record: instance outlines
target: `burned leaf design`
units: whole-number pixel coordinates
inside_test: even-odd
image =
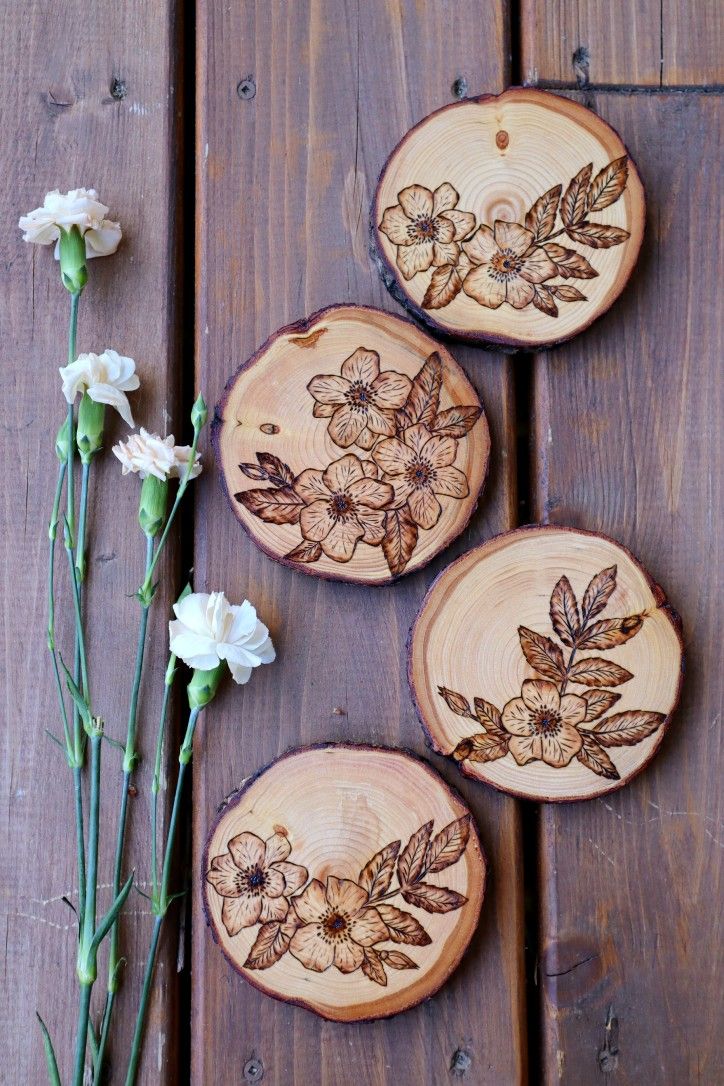
[[[527,661],[534,670],[548,679],[561,680],[565,672],[563,653],[551,638],[547,637],[525,627],[521,626],[518,630],[522,651]]]
[[[268,970],[289,953],[304,968],[321,974],[334,966],[345,976],[360,970],[371,981],[384,987],[387,983],[386,967],[395,970],[417,969],[420,964],[398,949],[381,945],[387,943],[422,948],[432,944],[432,938],[415,915],[390,903],[396,896],[426,913],[447,913],[463,907],[468,899],[457,891],[425,880],[461,861],[470,840],[471,818],[468,814],[448,824],[433,836],[434,820],[424,823],[410,838],[401,855],[399,839],[378,850],[359,873],[357,882],[329,875],[324,883],[316,878],[308,879],[308,869],[288,860],[293,848],[286,834],[276,832],[266,842],[248,830],[236,835],[227,844],[228,851],[212,858],[206,880],[223,902],[221,921],[231,939],[245,929],[258,929],[243,966],[250,970]],[[398,886],[392,886],[397,862]]]
[[[559,770],[577,761],[596,774],[611,780],[619,780],[619,772],[605,748],[632,746],[649,737],[666,723],[663,713],[636,710],[605,716],[622,696],[611,688],[624,684],[635,676],[617,662],[598,656],[580,657],[578,652],[594,649],[605,651],[624,645],[643,629],[646,613],[596,620],[607,605],[616,588],[617,568],[611,565],[594,576],[586,588],[580,608],[568,576],[562,573],[551,592],[549,615],[553,632],[569,655],[550,637],[522,625],[518,630],[522,652],[531,668],[542,678],[525,679],[519,695],[508,701],[502,710],[479,696],[474,697],[472,710],[466,695],[439,685],[438,693],[455,715],[478,722],[482,730],[471,735],[462,735],[451,753],[456,762],[488,763],[510,755],[519,767],[539,760]],[[568,686],[584,688],[572,693]]]
[[[564,236],[574,243],[596,250],[625,243],[630,232],[616,226],[591,221],[585,217],[606,210],[622,196],[628,182],[628,159],[625,155],[606,164],[592,179],[593,163],[586,164],[565,186],[557,183],[539,196],[526,213],[523,225],[500,220],[478,224],[474,213],[457,210],[458,194],[448,181],[433,192],[421,185],[412,185],[398,192],[398,204],[386,209],[377,227],[396,251],[396,262],[404,280],[409,281],[419,274],[431,275],[420,305],[429,312],[450,305],[462,293],[484,307],[496,309],[505,303],[520,311],[531,305],[554,319],[559,315],[558,303],[587,302],[586,296],[575,288],[551,281],[557,277],[591,279],[600,274],[579,251],[557,244],[554,239]]]
[[[389,888],[395,869],[395,864],[401,845],[400,840],[391,843],[372,857],[359,874],[358,882],[366,891],[370,897],[385,893]]]
[[[597,740],[602,746],[611,747],[634,745],[646,738],[658,729],[665,720],[664,714],[652,712],[636,711],[628,711],[598,721],[593,729]]]
[[[306,386],[314,401],[312,415],[325,421],[329,437],[345,453],[321,468],[305,468],[297,474],[277,456],[268,452],[257,452],[257,463],[241,463],[238,468],[245,477],[270,486],[237,492],[234,497],[250,514],[275,525],[299,524],[302,540],[283,555],[289,561],[309,566],[325,556],[338,564],[352,561],[359,545],[380,547],[393,578],[405,572],[417,548],[420,532],[434,528],[443,512],[443,504],[469,496],[468,476],[454,465],[459,442],[467,436],[482,413],[480,405],[454,405],[440,409],[444,367],[437,351],[428,356],[413,380],[397,371],[381,369],[378,353],[361,346],[342,362],[340,374],[318,374]],[[354,445],[370,458],[347,450]]]
[[[555,632],[564,645],[571,647],[575,644],[579,632],[580,620],[577,601],[569,580],[564,574],[556,584],[551,595],[550,608],[551,621]]]

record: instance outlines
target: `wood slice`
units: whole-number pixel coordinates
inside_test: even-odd
[[[249,780],[221,814],[208,837],[203,864],[204,907],[213,936],[229,962],[246,980],[270,996],[305,1007],[333,1021],[356,1021],[389,1016],[410,1008],[437,991],[459,963],[477,925],[484,892],[486,865],[472,817],[464,803],[426,763],[408,753],[369,746],[325,745],[291,751]]]
[[[528,349],[569,339],[608,309],[622,291],[637,259],[644,228],[645,196],[638,172],[618,134],[597,115],[573,101],[534,89],[512,88],[498,96],[486,96],[443,107],[418,124],[399,143],[382,170],[373,205],[371,227],[384,280],[396,298],[434,330],[486,344]]]
[[[623,546],[602,536],[578,530],[541,525],[506,533],[465,554],[436,579],[424,601],[411,633],[408,674],[420,718],[435,750],[455,758],[463,772],[518,797],[550,801],[592,798],[621,787],[647,764],[660,744],[679,696],[683,670],[683,646],[679,619],[649,575]]]
[[[230,381],[217,411],[212,435],[227,494],[238,520],[265,554],[306,573],[359,583],[384,584],[427,563],[464,529],[476,505],[486,475],[490,443],[487,422],[476,393],[452,355],[413,324],[374,308],[336,305],[275,333]]]

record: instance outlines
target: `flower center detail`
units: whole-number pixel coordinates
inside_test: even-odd
[[[533,722],[534,726],[539,734],[548,736],[556,734],[560,728],[561,720],[560,716],[557,712],[549,710],[542,710],[534,715]]]
[[[435,220],[428,216],[421,216],[408,228],[408,232],[415,242],[420,243],[437,239],[437,226]]]
[[[369,387],[356,380],[352,385],[347,394],[347,400],[350,406],[356,410],[366,410],[372,401],[372,397]]]
[[[330,505],[333,516],[338,519],[343,519],[352,511],[352,503],[348,497],[342,493],[336,493],[331,500]]]
[[[491,258],[490,265],[490,273],[493,278],[500,280],[507,280],[516,276],[520,273],[522,266],[522,260],[510,249],[502,249]]]
[[[257,866],[248,870],[239,873],[236,877],[236,884],[240,894],[247,893],[255,894],[263,891],[265,884],[265,875],[263,870]]]
[[[427,487],[431,484],[434,473],[432,467],[427,461],[422,460],[418,460],[408,468],[407,474],[409,482],[414,486],[418,488],[423,488]]]
[[[329,936],[333,938],[339,938],[343,937],[348,927],[347,920],[343,916],[338,913],[331,913],[324,919],[324,927]]]

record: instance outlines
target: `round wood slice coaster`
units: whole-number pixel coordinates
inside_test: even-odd
[[[683,646],[679,620],[660,589],[625,547],[605,537],[584,531],[549,526],[524,528],[497,537],[454,562],[431,586],[412,629],[408,667],[409,680],[420,718],[435,750],[456,759],[464,773],[519,797],[547,801],[579,800],[598,796],[622,786],[647,764],[659,746],[679,696],[683,670]]]
[[[385,282],[396,298],[434,330],[483,343],[526,349],[562,342],[582,330],[611,306],[626,284],[637,258],[644,229],[645,196],[638,172],[618,134],[596,114],[568,99],[534,89],[512,88],[497,97],[486,96],[450,105],[425,118],[402,139],[382,170],[373,205],[371,226]]]
[[[367,584],[385,584],[426,564],[464,529],[475,507],[485,479],[490,445],[488,426],[478,396],[452,355],[412,323],[371,307],[335,306],[275,333],[232,379],[217,410],[212,435],[227,494],[241,524],[266,554],[301,571],[329,578]]]
[[[461,798],[424,762],[404,752],[367,746],[328,745],[291,751],[246,783],[218,819],[206,843],[203,872],[204,909],[214,938],[233,967],[262,992],[336,1021],[356,1021],[389,1016],[410,1008],[436,992],[460,962],[479,920],[487,867],[471,815]]]

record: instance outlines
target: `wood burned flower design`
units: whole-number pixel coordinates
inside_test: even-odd
[[[602,656],[581,655],[592,650],[607,651],[626,643],[642,629],[646,614],[634,614],[619,618],[599,618],[616,588],[617,566],[608,567],[593,577],[586,589],[580,606],[567,575],[561,576],[551,594],[549,612],[554,638],[522,626],[517,631],[526,663],[540,678],[524,680],[520,695],[508,701],[502,711],[482,697],[475,697],[472,708],[464,695],[441,685],[437,690],[453,713],[476,723],[476,731],[461,738],[452,753],[456,761],[486,763],[511,755],[521,768],[537,760],[559,771],[571,765],[574,759],[599,776],[616,781],[621,777],[607,749],[636,745],[656,732],[665,723],[665,714],[638,709],[607,715],[622,695],[611,688],[632,680],[633,674],[621,665]],[[581,688],[576,693],[568,691],[569,684]]]
[[[305,540],[320,545],[323,553],[337,562],[348,562],[352,557],[358,542],[362,540],[373,545],[379,545],[384,537],[385,527],[385,509],[392,500],[394,492],[391,486],[365,474],[365,466],[353,453],[333,462],[325,471],[314,469],[305,469],[294,482],[294,490],[305,503],[300,515],[300,529]]]
[[[280,921],[286,919],[289,908],[289,898],[303,886],[308,877],[307,868],[286,861],[292,849],[288,838],[277,832],[265,841],[253,833],[244,832],[228,841],[228,852],[213,858],[206,879],[223,898],[222,921],[230,937],[259,922]]]
[[[342,973],[349,973],[359,968],[364,960],[366,948],[389,938],[389,932],[376,908],[368,906],[368,895],[362,887],[349,880],[328,876],[325,888],[319,880],[312,880],[303,892],[296,897],[292,905],[301,925],[295,932],[290,943],[290,953],[309,970],[321,972],[333,965]]]
[[[382,479],[394,487],[396,508],[407,505],[414,523],[424,529],[430,529],[437,523],[442,511],[437,495],[461,499],[469,494],[467,479],[463,472],[453,466],[458,443],[451,437],[432,434],[424,425],[418,424],[403,431],[402,439],[394,438],[380,442],[374,453],[374,460],[383,473]]]
[[[378,353],[360,347],[341,364],[341,375],[319,375],[306,386],[314,400],[313,415],[318,418],[329,418],[329,436],[343,447],[354,443],[372,454],[366,459],[351,452],[321,468],[308,467],[297,474],[278,457],[266,452],[257,452],[257,462],[238,465],[245,477],[272,485],[238,492],[234,496],[251,514],[276,525],[299,525],[302,541],[284,556],[289,561],[311,565],[323,556],[341,564],[352,561],[359,545],[380,546],[393,577],[404,572],[418,544],[419,530],[432,530],[440,518],[443,500],[462,500],[470,494],[466,473],[454,465],[460,445],[483,412],[479,404],[442,407],[443,367],[437,351],[429,356],[413,379],[392,370],[381,370]]]
[[[425,272],[432,266],[436,267],[456,264],[460,254],[460,241],[469,235],[475,227],[475,217],[472,213],[456,210],[459,197],[452,184],[445,182],[432,192],[420,185],[409,186],[398,193],[398,204],[385,210],[379,228],[397,248],[397,264],[405,279],[409,280],[418,272]]]
[[[243,965],[251,971],[271,968],[288,953],[306,970],[321,974],[334,967],[345,976],[360,969],[369,980],[383,987],[388,983],[387,970],[418,969],[418,962],[397,948],[401,945],[422,948],[432,944],[432,938],[415,914],[391,902],[398,897],[407,905],[428,914],[446,914],[464,907],[468,899],[461,893],[430,879],[462,859],[470,838],[471,816],[467,814],[433,833],[434,820],[421,825],[410,837],[403,849],[401,840],[392,841],[377,851],[361,869],[356,880],[329,875],[324,883],[315,877],[304,887],[308,875],[307,868],[287,862],[290,851],[288,839],[276,833],[264,843],[255,833],[245,832],[229,841],[228,852],[213,858],[206,879],[223,900],[222,921],[230,938],[259,923],[259,930]],[[281,871],[282,878],[270,873]]]
[[[473,213],[457,210],[458,192],[446,181],[433,192],[417,183],[398,192],[398,204],[385,210],[378,227],[396,249],[396,262],[405,280],[434,269],[420,306],[430,311],[448,306],[461,292],[486,308],[496,309],[505,303],[520,311],[531,305],[552,318],[559,315],[558,303],[587,301],[586,296],[571,283],[551,280],[592,279],[599,274],[580,250],[559,244],[558,238],[595,250],[621,245],[630,237],[629,232],[619,227],[590,220],[590,216],[614,204],[624,192],[628,178],[628,155],[609,162],[592,179],[593,163],[586,164],[570,181],[564,193],[562,183],[543,193],[528,210],[523,224],[498,220],[492,225],[479,223]],[[561,228],[554,232],[558,220]]]
[[[344,449],[355,443],[365,450],[372,448],[379,435],[395,435],[395,411],[403,406],[410,392],[411,382],[407,376],[391,370],[380,373],[380,359],[377,352],[360,347],[341,364],[341,375],[320,375],[314,377],[307,387],[315,401],[313,413],[316,418],[331,416],[327,431],[333,442]]]
[[[511,736],[508,742],[508,748],[519,765],[525,765],[531,761],[540,760],[554,767],[566,766],[582,747],[582,738],[577,726],[586,718],[587,704],[583,698],[573,694],[561,695],[556,684],[545,680],[526,680],[522,685],[521,696],[508,702],[502,710],[502,726]]]
[[[505,302],[519,310],[532,303],[535,293],[534,284],[541,283],[557,274],[557,268],[543,248],[536,246],[534,233],[515,223],[497,220],[492,230],[486,225],[480,226],[470,241],[465,244],[465,252],[474,266],[465,277],[463,287],[466,294],[488,308],[498,308]]]

